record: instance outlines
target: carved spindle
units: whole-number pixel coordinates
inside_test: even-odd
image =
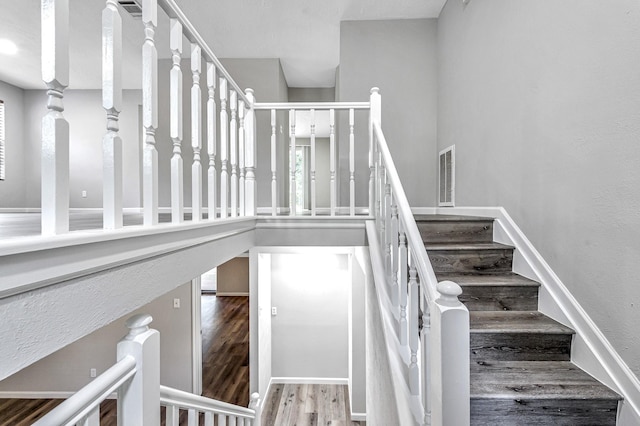
[[[208,185],[207,189],[208,193],[208,216],[209,220],[215,219],[216,215],[217,201],[216,203],[217,184],[216,167],[215,163],[216,157],[216,137],[217,133],[216,122],[216,105],[215,98],[216,76],[216,66],[211,62],[207,62],[207,85],[208,89],[207,112],[207,146],[209,158],[208,171]]]
[[[201,66],[201,48],[197,43],[191,43],[191,67],[193,83],[191,90],[191,143],[193,151],[192,178],[192,221],[202,221],[202,167],[201,160],[202,136],[201,132],[202,126],[202,113],[201,109],[202,105],[200,82]]]
[[[369,127],[369,169],[370,173],[369,184],[369,214],[373,216],[376,205],[375,193],[376,181],[375,183],[376,175],[377,144],[374,136],[373,125],[374,122],[381,123],[381,99],[378,87],[373,87],[370,92],[370,104]]]
[[[63,101],[65,89],[68,85],[69,67],[69,38],[68,33],[69,11],[68,0],[41,0],[42,50],[42,77],[47,87],[47,112],[42,121],[42,142],[41,171],[42,235],[51,235],[69,232],[69,125],[63,114],[64,108]]]
[[[350,209],[349,211],[351,216],[355,216],[355,147],[354,124],[354,109],[349,109],[349,159],[350,181]]]
[[[154,38],[157,25],[157,0],[143,0],[142,7],[142,21],[144,25],[145,39],[142,49],[142,63],[143,125],[145,132],[145,140],[143,152],[143,193],[144,215],[144,225],[154,225],[158,223],[158,153],[156,146],[155,134],[158,126],[158,68],[157,51]]]
[[[245,161],[244,157],[245,143],[244,120],[246,109],[244,100],[240,100],[238,110],[239,123],[238,130],[238,152],[239,174],[238,192],[239,206],[239,216],[245,216]]]
[[[425,297],[421,297],[422,307],[422,321],[420,333],[421,349],[422,381],[422,400],[425,413],[424,416],[424,424],[426,425],[431,424],[431,404],[430,391],[431,381],[430,354],[429,345],[431,334],[431,325],[430,308],[428,302]],[[422,294],[427,294],[423,290]]]
[[[231,113],[230,124],[230,144],[229,148],[231,169],[230,192],[231,217],[237,217],[237,189],[238,185],[237,164],[237,92],[234,90],[230,90],[230,109]]]
[[[257,197],[255,172],[256,166],[256,120],[254,106],[255,99],[251,88],[245,89],[245,95],[249,103],[247,106],[249,108],[245,116],[244,128],[245,130],[245,166],[246,170],[245,179],[245,215],[254,217],[257,213]]]
[[[291,109],[289,113],[290,131],[290,215],[295,217],[296,213],[296,203],[297,205],[296,194],[297,187],[296,180],[296,138],[295,133],[296,121],[296,113],[294,109]]]
[[[220,218],[227,218],[228,214],[228,158],[228,124],[227,101],[227,82],[226,78],[221,77],[219,86],[220,108],[220,151],[221,165],[220,188]]]
[[[123,224],[122,207],[123,179],[122,162],[123,164],[122,141],[119,135],[119,116],[122,106],[122,22],[116,0],[107,0],[105,8],[102,13],[102,99],[107,118],[107,132],[103,139],[103,228],[108,229],[114,229],[121,228]]]
[[[311,212],[312,216],[316,216],[316,134],[315,111],[313,108],[310,113],[311,118],[310,127],[310,144],[311,154],[310,169],[311,191]]]
[[[399,232],[398,208],[394,201],[395,197],[392,197],[390,231],[391,260],[392,282],[392,303],[397,312],[399,304],[399,288],[398,281],[399,259],[399,240],[398,236]]]
[[[335,109],[330,109],[329,121],[330,129],[330,212],[331,216],[335,216],[336,212],[337,197],[336,178],[336,152],[335,129]]]
[[[184,194],[183,181],[184,169],[181,147],[183,136],[183,79],[181,67],[181,60],[183,48],[183,34],[182,25],[179,20],[172,18],[170,21],[170,46],[172,53],[172,67],[170,73],[170,134],[173,144],[173,154],[171,160],[171,201],[172,223],[181,223],[184,219]]]
[[[276,140],[276,110],[272,108],[271,113],[271,179],[271,186],[272,216],[277,216],[277,173]]]
[[[405,233],[401,231],[399,238],[399,267],[400,307],[399,334],[399,343],[404,346],[408,344],[407,336],[408,330],[407,314],[408,294],[408,259],[407,242]]]
[[[409,341],[410,353],[409,378],[409,387],[412,395],[419,395],[420,389],[419,368],[417,362],[417,355],[419,340],[419,292],[417,276],[417,271],[412,261],[409,271]]]

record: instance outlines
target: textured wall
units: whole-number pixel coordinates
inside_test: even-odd
[[[633,1],[604,2],[596,0],[534,1],[494,0],[490,1],[471,1],[466,7],[459,1],[448,1],[438,22],[438,62],[439,70],[438,133],[439,149],[456,144],[456,201],[459,206],[504,206],[636,375],[640,373],[640,341],[637,337],[637,325],[640,321],[640,288],[637,284],[637,267],[640,256],[640,166],[640,75],[637,71],[640,61],[640,4]]]

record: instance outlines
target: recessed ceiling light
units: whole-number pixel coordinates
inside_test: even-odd
[[[7,39],[0,39],[0,54],[13,55],[14,55],[18,52],[18,48],[16,44],[12,41]]]

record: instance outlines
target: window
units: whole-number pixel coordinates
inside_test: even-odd
[[[0,100],[0,180],[5,180],[5,124],[4,105],[4,101]]]

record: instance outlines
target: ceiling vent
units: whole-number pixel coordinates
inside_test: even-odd
[[[448,207],[453,207],[455,204],[455,145],[452,145],[439,153],[439,206]]]
[[[142,14],[141,0],[118,0],[119,5],[134,18],[141,18]]]

